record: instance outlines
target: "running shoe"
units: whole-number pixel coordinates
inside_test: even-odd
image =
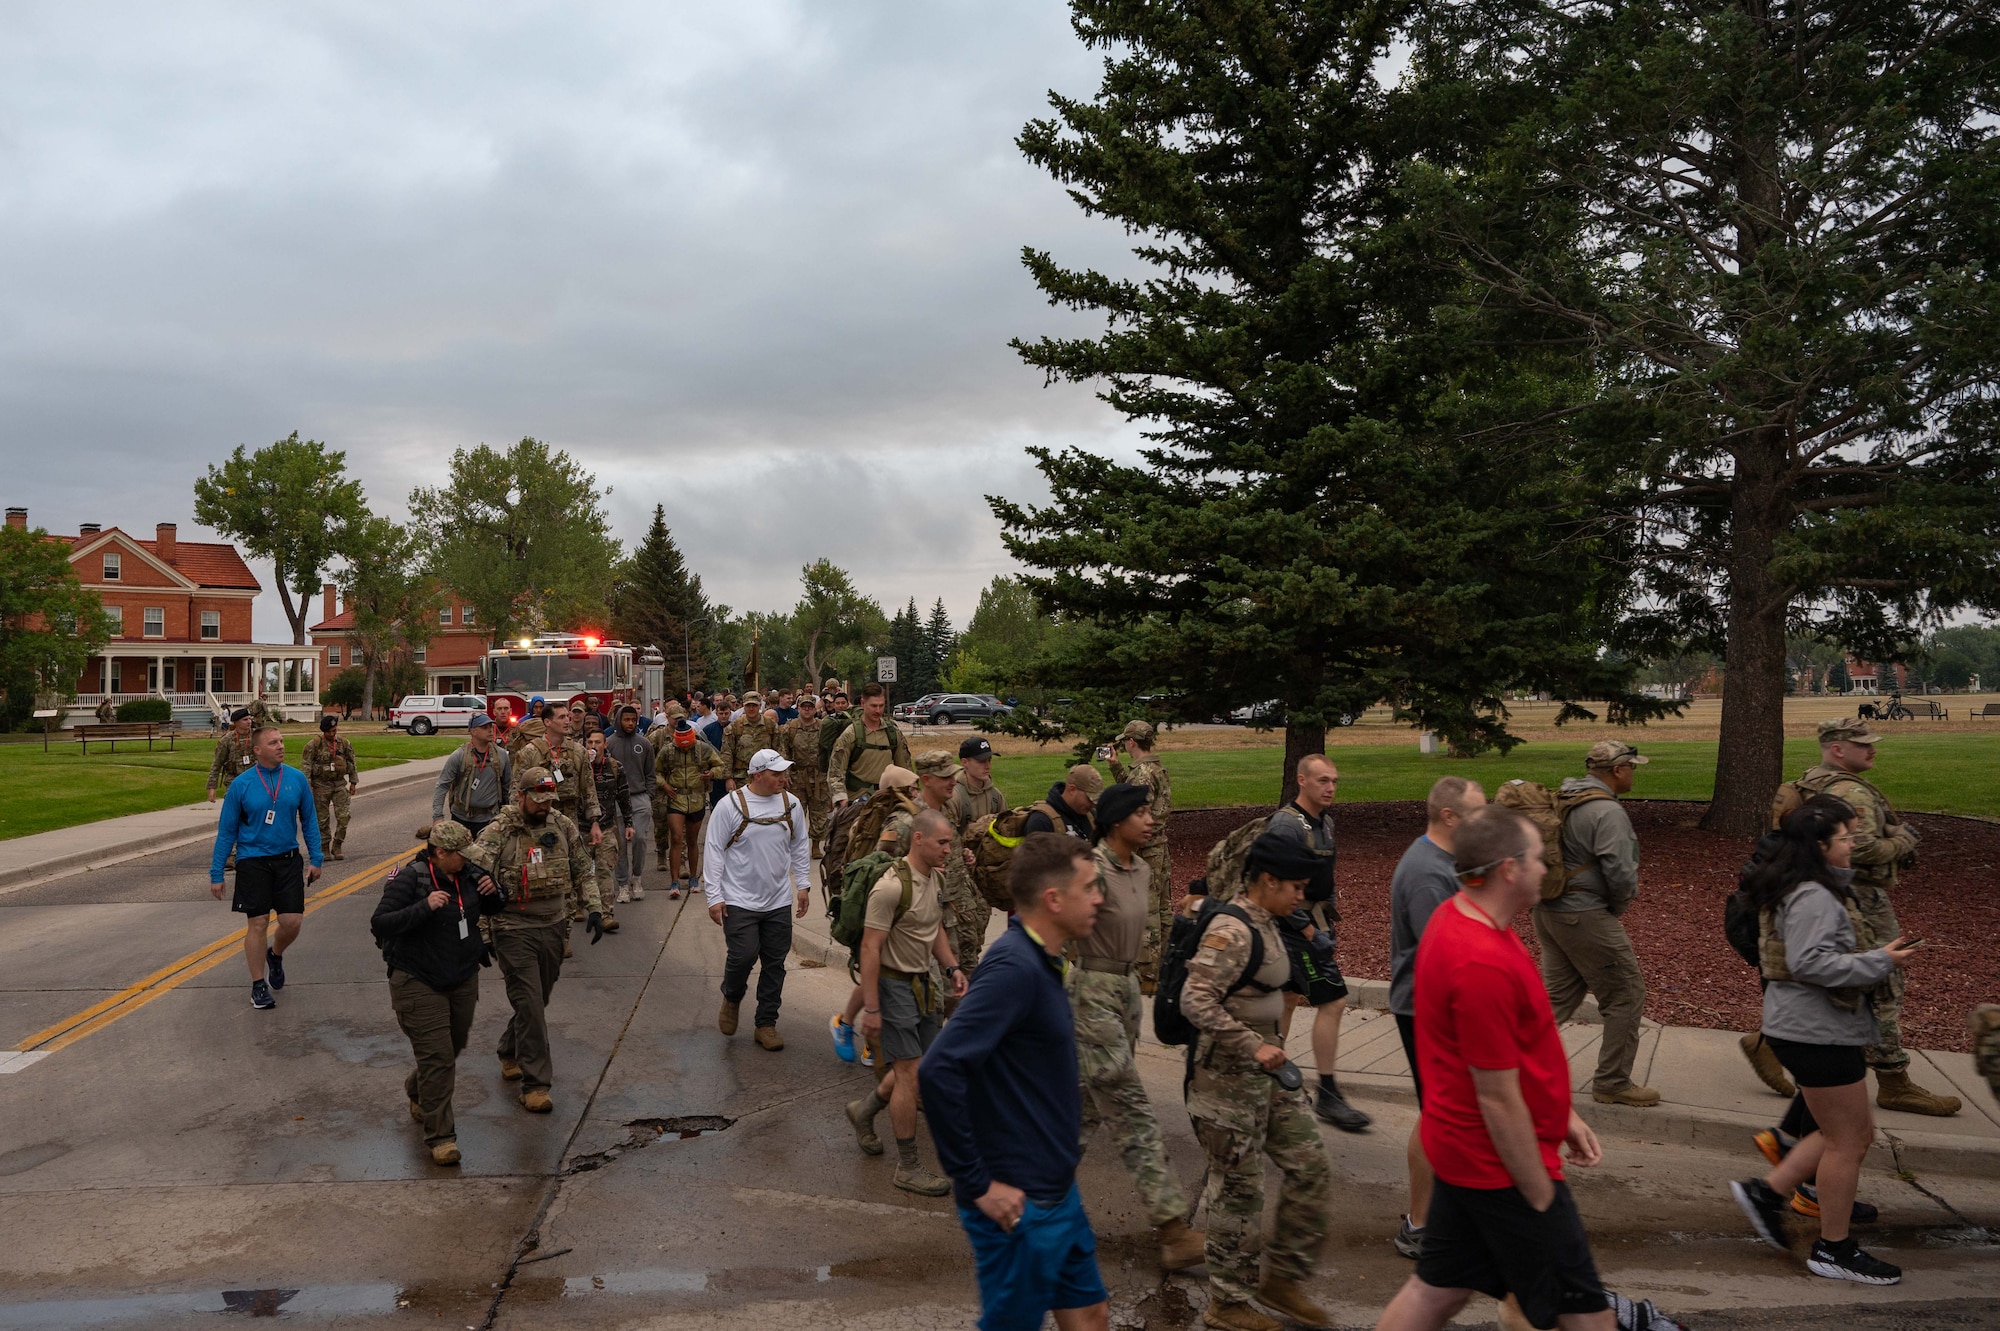
[[[274,991],[282,990],[285,986],[286,980],[282,957],[267,948],[267,972],[270,988]]]
[[[1769,1128],[1757,1132],[1753,1137],[1753,1142],[1774,1168],[1780,1164],[1789,1152],[1796,1144],[1797,1139],[1777,1128]]]
[[[1733,1180],[1729,1189],[1760,1239],[1775,1248],[1784,1251],[1789,1249],[1789,1230],[1786,1217],[1788,1210],[1786,1199],[1782,1198],[1761,1179]]]
[[[1412,1225],[1407,1215],[1402,1218],[1399,1231],[1394,1240],[1394,1246],[1399,1255],[1411,1260],[1417,1260],[1422,1254],[1423,1229]]]
[[[1606,1291],[1605,1296],[1610,1305],[1619,1331],[1688,1331],[1683,1325],[1659,1312],[1650,1300],[1634,1301],[1613,1291]]]
[[[1802,1184],[1793,1194],[1790,1204],[1795,1213],[1808,1218],[1819,1219],[1821,1212],[1816,1187],[1812,1184]],[[1856,1199],[1852,1205],[1850,1222],[1856,1224],[1872,1224],[1879,1221],[1880,1215],[1878,1208],[1872,1204]]]
[[[270,1009],[276,1006],[275,999],[268,984],[263,980],[254,980],[251,985],[251,999],[253,1008],[260,1009]]]
[[[857,1038],[857,1045],[858,1053],[857,1060],[862,1067],[876,1067],[876,1049],[872,1042],[864,1038]]]
[[[837,1013],[829,1018],[829,1028],[835,1052],[843,1062],[853,1063],[856,1059],[855,1036],[854,1028],[842,1019],[841,1015]]]
[[[1808,1270],[1819,1276],[1871,1285],[1892,1285],[1901,1282],[1901,1268],[1875,1258],[1848,1240],[1845,1253],[1823,1240],[1814,1241],[1807,1262]]]

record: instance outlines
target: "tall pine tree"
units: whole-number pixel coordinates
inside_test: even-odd
[[[612,626],[617,636],[630,644],[657,646],[664,659],[668,693],[679,696],[694,684],[687,676],[703,677],[707,673],[704,665],[715,630],[699,576],[689,571],[665,521],[663,505],[657,505],[645,537],[620,567],[612,598]]]
[[[935,600],[924,627],[922,642],[920,687],[918,696],[939,689],[941,677],[953,654],[957,637],[941,598]]]
[[[923,625],[913,597],[905,607],[898,610],[890,621],[888,637],[888,654],[896,658],[898,665],[898,681],[889,687],[892,701],[905,701],[922,695],[928,688],[922,684],[923,673],[922,660],[925,654]]]

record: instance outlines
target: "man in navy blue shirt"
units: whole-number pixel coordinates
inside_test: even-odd
[[[211,895],[222,899],[225,860],[233,849],[236,857],[236,884],[231,909],[246,915],[245,954],[250,975],[253,1008],[274,1008],[273,993],[286,985],[282,956],[301,930],[306,884],[319,878],[324,858],[310,786],[302,773],[284,764],[284,739],[277,727],[267,725],[253,732],[252,749],[256,762],[230,783],[220,812],[211,865]],[[275,912],[279,920],[275,936],[266,942],[268,916]],[[308,869],[298,850],[302,838],[310,861]]]
[[[1029,834],[1015,851],[1008,878],[1016,913],[1003,937],[986,951],[966,996],[919,1066],[919,1081],[940,1162],[952,1180],[960,1217],[973,1249],[982,1301],[981,1331],[1037,1331],[1051,1310],[1060,1331],[1101,1331],[1108,1326],[1108,1295],[1095,1262],[1095,1239],[1074,1180],[1080,1149],[1082,1105],[1072,1012],[1064,986],[1063,946],[1093,932],[1102,898],[1088,842],[1054,833]]]

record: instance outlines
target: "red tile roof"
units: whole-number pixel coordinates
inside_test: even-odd
[[[169,565],[199,586],[261,591],[261,584],[232,544],[176,540],[176,560]],[[51,535],[75,546],[114,532],[158,559],[158,541],[137,538],[115,527],[106,527],[103,532],[86,535]]]
[[[347,607],[331,618],[308,626],[308,631],[313,633],[328,632],[338,632],[350,630],[354,627],[354,611]]]

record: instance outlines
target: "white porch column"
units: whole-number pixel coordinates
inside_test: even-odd
[[[204,671],[203,675],[204,687],[204,692],[209,695],[213,695],[219,692],[214,677],[214,658],[211,654],[204,657]]]

